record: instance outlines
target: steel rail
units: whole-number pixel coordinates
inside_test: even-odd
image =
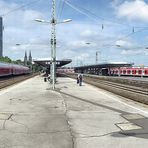
[[[137,93],[148,96],[148,90],[147,89],[143,89],[136,87],[132,86],[134,87],[126,85],[113,82],[109,82],[104,80],[98,80],[95,78],[96,79],[92,78],[88,78],[90,79],[88,80],[89,79],[85,77],[85,79],[89,81],[91,82],[89,83],[94,83],[98,84],[96,83],[100,84],[99,83],[103,85],[110,86],[111,87],[120,89],[132,92]],[[96,81],[93,81],[94,80]]]
[[[20,82],[28,79],[33,77],[37,75],[37,73],[30,75],[25,75],[12,77],[7,79],[6,78],[2,79],[4,78],[1,78],[0,83],[0,89],[7,87]]]
[[[122,89],[131,91],[136,93],[140,93],[146,95],[148,95],[148,91],[147,87],[145,88],[134,86],[128,84],[120,83],[122,82],[118,83],[120,82],[114,82],[107,80],[101,80],[100,81],[99,76],[97,76],[93,75],[95,76],[90,75],[92,76],[88,75],[84,75],[84,77],[88,79],[95,80],[97,82],[108,85],[109,86],[110,86]],[[148,84],[148,82],[142,81],[138,81],[141,83],[139,85],[143,86],[143,84]],[[136,80],[133,81],[138,82]]]

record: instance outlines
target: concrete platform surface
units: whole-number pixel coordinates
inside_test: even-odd
[[[58,78],[55,91],[51,91],[51,85],[47,83],[43,82],[43,78],[39,76],[28,80],[0,91],[0,148],[72,148],[128,148],[126,147],[135,148],[148,148],[148,107],[146,106],[115,95],[84,83],[81,87],[76,84],[75,80],[68,78]]]

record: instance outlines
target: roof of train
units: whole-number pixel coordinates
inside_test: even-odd
[[[148,69],[148,67],[142,67],[144,68],[138,67],[120,67],[120,69],[125,69],[129,70],[130,69]],[[112,67],[114,68],[110,68],[113,69],[119,69],[118,67]]]
[[[21,65],[10,63],[0,62],[0,67],[7,67],[12,66],[24,68],[29,68],[26,66]]]

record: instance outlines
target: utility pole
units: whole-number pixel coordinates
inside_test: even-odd
[[[43,20],[39,19],[35,19],[35,21],[40,22],[51,24],[51,56],[50,71],[50,81],[52,84],[53,91],[55,89],[56,77],[56,24],[65,23],[72,21],[71,19],[68,19],[61,22],[57,22],[56,17],[56,0],[52,0],[52,16],[51,16],[52,18],[50,22],[48,21]]]
[[[99,52],[99,57],[101,61],[101,52],[100,51],[96,51],[96,64],[98,64],[98,54]]]
[[[52,0],[52,13],[51,26],[52,24],[51,31],[51,62],[50,67],[51,81],[53,90],[55,89],[56,75],[56,0]]]
[[[96,52],[96,64],[98,64],[98,52]]]

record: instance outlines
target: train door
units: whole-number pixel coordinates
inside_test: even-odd
[[[144,72],[144,76],[148,76],[148,69],[145,69]]]
[[[108,74],[108,68],[102,68],[102,74],[103,76],[107,76]]]

